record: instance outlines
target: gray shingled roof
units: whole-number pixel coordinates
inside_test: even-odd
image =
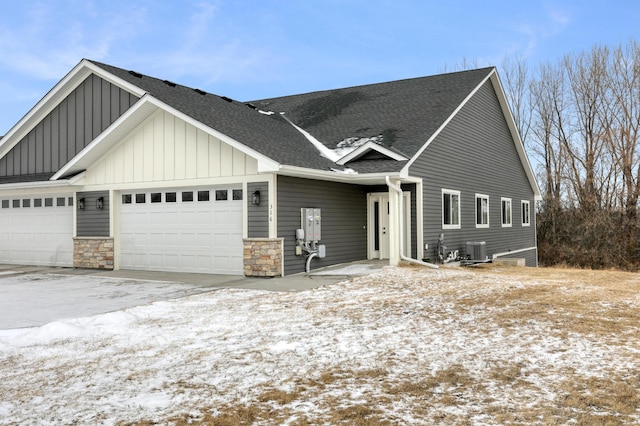
[[[193,89],[179,85],[172,86],[161,80],[92,61],[96,65],[149,93],[156,98],[198,121],[231,137],[281,164],[323,170],[344,168],[321,156],[304,136],[283,119],[279,113],[283,111],[290,120],[332,149],[340,142],[348,138],[366,138],[382,136],[380,144],[410,159],[424,144],[464,100],[494,68],[489,68],[318,92],[253,101],[258,110],[250,108],[245,103],[227,100],[212,94],[201,95]],[[347,166],[361,173],[399,171],[407,162],[383,159],[350,162]],[[274,111],[273,115],[262,114],[257,110]]]

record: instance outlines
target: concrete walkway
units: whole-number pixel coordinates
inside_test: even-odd
[[[275,278],[248,278],[240,276],[139,271],[124,270],[114,271],[7,265],[0,265],[0,329],[7,329],[39,326],[56,320],[88,316],[115,311],[163,300],[169,300],[226,288],[248,289],[274,291],[302,291],[323,286],[361,275],[365,275],[381,270],[387,262],[370,261],[333,266],[308,273]]]

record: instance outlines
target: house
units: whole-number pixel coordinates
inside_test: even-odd
[[[395,265],[402,259],[439,261],[439,239],[443,237],[447,252],[474,257],[519,257],[533,267],[537,262],[534,203],[541,196],[495,69],[489,68],[248,102],[238,101],[94,61],[82,60],[0,140],[0,263],[95,268],[133,269],[272,276],[299,273],[307,269],[363,259],[388,259]]]

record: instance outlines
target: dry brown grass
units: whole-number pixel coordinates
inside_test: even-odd
[[[255,391],[248,402],[230,401],[227,405],[200,406],[201,417],[172,418],[168,422],[179,425],[194,424],[219,425],[280,424],[303,425],[315,424],[376,425],[405,424],[409,418],[419,424],[464,424],[561,425],[613,425],[636,424],[640,416],[640,379],[637,371],[620,372],[616,366],[589,374],[571,368],[550,372],[522,360],[488,358],[475,370],[455,361],[447,365],[397,373],[396,354],[390,353],[371,369],[327,368],[305,377],[293,377],[283,386],[263,386]],[[640,275],[625,272],[580,270],[564,268],[516,268],[485,266],[473,270],[469,279],[479,287],[476,293],[468,291],[465,286],[414,286],[397,284],[398,291],[386,297],[377,294],[359,301],[360,305],[371,304],[384,315],[406,316],[408,321],[457,318],[472,312],[480,319],[477,323],[460,323],[462,327],[474,327],[467,332],[483,336],[499,331],[504,334],[517,333],[529,323],[539,324],[544,335],[528,336],[533,343],[549,335],[569,347],[571,336],[578,336],[606,348],[631,365],[640,366],[640,353],[635,345],[640,341]],[[350,304],[325,307],[322,315],[363,324],[371,319]],[[419,304],[421,299],[430,297],[448,298],[449,303],[430,310]],[[311,403],[314,408],[311,416],[301,407]],[[513,398],[506,398],[496,393],[513,394]],[[565,351],[561,344],[555,351]],[[411,267],[419,275],[421,270]]]

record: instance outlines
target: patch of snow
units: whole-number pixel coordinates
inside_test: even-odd
[[[378,144],[381,144],[383,139],[383,135],[377,135],[379,136],[365,137],[350,137],[343,140],[338,143],[333,151],[340,159],[361,146],[365,145],[366,143],[371,142]]]
[[[230,404],[256,404],[265,389],[293,389],[309,380],[310,391],[282,409],[316,424],[326,424],[327,401],[338,399],[344,407],[376,400],[381,395],[379,408],[393,424],[430,424],[443,413],[487,415],[494,406],[509,410],[539,404],[553,405],[555,398],[563,398],[562,379],[568,370],[575,378],[624,376],[638,369],[637,359],[629,356],[630,350],[640,346],[638,335],[601,337],[566,332],[556,324],[534,317],[502,324],[499,320],[501,311],[517,307],[493,305],[489,302],[510,289],[533,285],[495,274],[466,271],[384,267],[380,272],[323,287],[297,293],[226,289],[91,317],[59,321],[35,328],[0,332],[0,424],[113,424],[142,421],[164,424],[174,417],[203,415]],[[454,389],[456,384],[442,383],[432,391],[444,395],[463,395],[454,406],[405,394],[393,397],[385,391],[409,383],[419,383],[424,377],[456,367],[482,386]],[[346,376],[314,388],[313,384],[324,371]],[[521,371],[513,383],[497,378],[505,366]],[[474,417],[479,424],[496,424],[495,417]],[[356,374],[368,371],[378,372],[370,379]],[[640,420],[640,415],[629,414],[630,423]]]
[[[340,157],[332,150],[327,147],[320,141],[308,132],[295,124],[288,118],[284,112],[281,112],[282,117],[297,130],[320,152],[320,155],[334,162],[336,162]]]

